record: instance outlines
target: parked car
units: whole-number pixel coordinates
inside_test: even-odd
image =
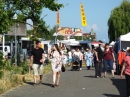
[[[8,57],[12,56],[11,55],[11,53],[10,46],[4,46],[4,53],[6,49],[7,54],[8,52]],[[3,52],[3,46],[0,46],[0,52]]]

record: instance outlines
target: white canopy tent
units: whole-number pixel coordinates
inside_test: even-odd
[[[121,35],[119,39],[120,43],[120,50],[125,49],[128,47],[130,47],[130,32],[124,35]]]
[[[115,42],[113,40],[110,44],[110,46],[114,46]]]
[[[65,44],[68,45],[79,45],[79,41],[77,41],[74,39],[70,39],[68,40],[61,40],[60,42]]]

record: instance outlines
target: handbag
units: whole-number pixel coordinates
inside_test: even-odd
[[[63,72],[65,72],[66,69],[65,69],[64,65],[62,65],[61,70]]]

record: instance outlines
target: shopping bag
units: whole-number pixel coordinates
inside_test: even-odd
[[[61,70],[63,72],[65,72],[65,69],[64,65],[62,65]]]

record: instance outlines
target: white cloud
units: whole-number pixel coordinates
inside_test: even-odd
[[[89,30],[93,29],[95,31],[100,30],[97,25],[98,24],[92,24],[94,25],[89,25],[87,26],[87,30],[91,31]]]

